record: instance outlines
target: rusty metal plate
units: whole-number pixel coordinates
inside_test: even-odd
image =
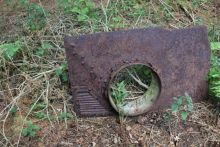
[[[207,85],[206,76],[210,67],[210,47],[206,27],[202,26],[192,28],[175,30],[168,30],[161,28],[157,28],[139,29],[124,31],[100,33],[89,35],[85,35],[73,37],[65,37],[65,44],[66,52],[69,68],[69,76],[70,80],[75,112],[80,116],[102,116],[111,115],[115,113],[109,102],[107,95],[108,83],[112,74],[123,66],[135,63],[142,63],[151,67],[158,75],[161,81],[161,92],[159,97],[150,110],[156,110],[164,108],[170,105],[174,96],[182,95],[187,91],[192,97],[194,102],[201,100],[207,96]]]

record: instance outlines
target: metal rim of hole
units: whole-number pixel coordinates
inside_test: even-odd
[[[141,63],[134,63],[127,65],[123,66],[111,75],[111,78],[109,82],[108,89],[108,96],[110,103],[115,110],[120,114],[124,115],[125,116],[135,116],[143,114],[150,110],[150,109],[159,97],[161,89],[161,82],[159,77],[157,73],[149,66],[145,64]],[[132,101],[122,106],[117,106],[111,95],[111,86],[114,80],[114,79],[118,74],[121,71],[129,67],[135,66],[137,65],[143,65],[143,66],[151,71],[151,78],[152,76],[151,82],[149,86],[149,88],[146,92],[146,96]]]

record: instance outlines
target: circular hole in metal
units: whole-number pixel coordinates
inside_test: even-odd
[[[146,65],[142,64],[133,64],[125,66],[124,66],[112,74],[108,87],[108,96],[111,104],[115,110],[121,114],[128,116],[134,116],[142,114],[148,111],[152,106],[155,102],[159,96],[161,88],[161,83],[159,77],[155,71],[150,67]]]

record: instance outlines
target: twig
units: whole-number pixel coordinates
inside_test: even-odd
[[[146,89],[150,88],[147,86],[149,85],[144,84],[137,75],[137,77],[136,77],[127,69],[128,72],[131,77],[141,86]]]
[[[125,100],[135,100],[140,98],[144,96],[138,96],[136,97],[126,97]]]
[[[193,22],[194,22],[194,18],[190,15],[189,11],[180,3],[178,3],[178,4],[180,8],[184,13],[186,16],[187,17]]]

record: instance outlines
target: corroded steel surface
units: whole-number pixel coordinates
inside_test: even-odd
[[[207,87],[206,76],[210,67],[210,47],[208,39],[206,27],[200,26],[194,28],[174,30],[166,30],[162,28],[156,28],[140,29],[124,31],[101,33],[72,37],[65,37],[65,45],[67,58],[69,66],[69,76],[71,84],[74,106],[77,115],[84,116],[102,116],[114,114],[114,111],[110,105],[107,94],[107,86],[112,74],[123,66],[134,63],[142,63],[151,67],[158,75],[161,81],[161,92],[159,97],[151,110],[157,110],[171,105],[172,97],[182,95],[187,92],[191,95],[194,101],[199,101],[206,97],[207,93]]]

